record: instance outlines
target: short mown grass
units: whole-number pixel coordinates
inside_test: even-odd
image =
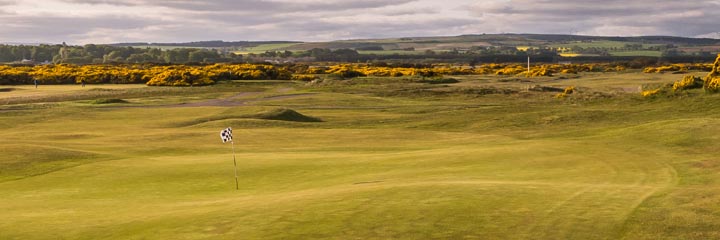
[[[314,86],[295,82],[258,86],[235,82],[210,87],[175,89],[138,88],[119,92],[78,98],[65,92],[49,97],[40,94],[27,101],[0,106],[0,223],[0,239],[647,239],[715,239],[720,237],[720,185],[718,152],[720,148],[720,96],[692,92],[649,99],[620,90],[641,84],[673,82],[665,75],[641,75],[632,72],[620,74],[584,74],[572,79],[546,78],[512,82],[493,76],[461,77],[459,83],[437,84],[384,80]],[[224,99],[246,91],[261,92],[241,106],[183,107],[174,103]],[[521,91],[528,84],[582,89],[564,99],[554,99],[552,93]],[[235,191],[232,146],[220,142],[219,131],[233,126],[240,189]],[[482,94],[459,90],[491,88],[517,90]],[[112,98],[128,100],[134,104],[86,104]],[[280,93],[294,97],[269,99],[263,97]],[[9,92],[34,94],[34,89]]]

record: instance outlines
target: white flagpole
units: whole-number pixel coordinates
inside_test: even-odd
[[[530,68],[530,57],[528,54],[527,65],[527,78],[530,78],[531,71]]]
[[[236,190],[239,190],[238,176],[237,171],[237,166],[235,154],[234,145],[234,141],[231,140],[231,142],[233,153],[234,169],[236,185]]]

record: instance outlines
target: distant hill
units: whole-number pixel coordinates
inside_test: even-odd
[[[714,45],[720,43],[720,39],[702,38],[692,38],[668,36],[647,36],[625,37],[595,36],[571,35],[558,35],[536,34],[502,34],[499,36],[516,36],[524,38],[552,42],[590,41],[609,41],[632,42],[641,42],[651,44],[665,44],[688,45]],[[481,35],[466,35],[469,36],[483,36]]]
[[[279,41],[205,41],[178,43],[150,43],[140,42],[75,46],[60,45],[0,44],[0,63],[47,62],[84,64],[99,63],[205,63],[228,62],[369,62],[450,63],[525,62],[530,55],[537,62],[603,62],[636,61],[646,65],[656,62],[706,62],[714,60],[720,50],[720,39],[659,36],[620,37],[535,34],[474,34],[474,35],[372,39],[358,39],[321,42]]]
[[[414,44],[437,45],[452,43],[480,43],[480,45],[499,45],[508,46],[522,43],[526,45],[545,45],[563,43],[600,41],[607,41],[650,44],[672,44],[681,46],[688,45],[694,46],[705,45],[720,45],[720,39],[704,38],[692,38],[668,36],[647,36],[625,37],[569,35],[542,34],[477,34],[471,35],[432,37],[414,37],[379,39],[366,39],[344,40],[325,42],[277,41],[205,41],[178,43],[155,43],[137,42],[108,44],[112,46],[164,46],[210,48],[237,47],[255,47],[260,45],[277,44],[297,44],[289,49],[310,49],[315,47],[332,49],[349,48],[360,48],[374,46],[396,46],[404,44]],[[428,48],[442,48],[442,46],[428,46]]]
[[[134,46],[145,46],[182,47],[209,48],[216,48],[239,47],[253,47],[266,44],[283,44],[302,43],[297,41],[230,41],[230,42],[215,40],[217,41],[200,41],[196,42],[174,43],[147,43],[143,42],[125,43],[120,43],[110,44],[108,45],[121,47]]]
[[[324,49],[352,49],[364,54],[391,55],[422,55],[429,51],[442,52],[456,52],[481,51],[489,49],[499,49],[516,48],[524,51],[528,49],[555,49],[562,55],[566,57],[577,57],[581,56],[590,57],[604,56],[627,57],[635,56],[656,57],[667,55],[710,56],[720,52],[720,39],[675,37],[671,36],[647,36],[625,37],[540,34],[476,34],[472,35],[428,37],[413,37],[378,39],[361,39],[320,42],[276,41],[208,41],[181,43],[124,43],[112,44],[113,46],[152,47],[165,49],[180,48],[206,48],[223,49],[235,52],[239,54],[256,54],[279,51],[306,51],[317,48]]]

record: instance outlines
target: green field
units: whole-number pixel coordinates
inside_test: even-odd
[[[154,45],[133,45],[132,48],[145,49],[149,48],[150,49],[159,49],[164,51],[178,49],[213,49],[210,47],[205,47],[185,46],[174,46]]]
[[[250,47],[242,48],[244,50],[235,51],[236,54],[247,54],[251,53],[256,54],[264,53],[267,51],[283,51],[299,43],[274,43],[272,44],[261,44],[254,47]],[[169,50],[186,48],[191,49],[214,49],[219,47],[206,47],[184,46],[174,46],[152,45],[134,45],[133,48],[155,48],[163,50]],[[239,46],[234,48],[240,48]]]
[[[571,48],[575,46],[585,48],[623,48],[627,44],[640,44],[640,43],[633,42],[617,41],[601,40],[595,40],[591,41],[580,41],[563,43],[555,44],[549,44],[548,47],[557,48]],[[645,47],[657,46],[661,44],[641,44]]]
[[[357,52],[361,54],[366,54],[385,55],[390,55],[394,54],[401,55],[416,55],[425,54],[425,52],[423,51],[415,51],[395,50],[380,50],[374,51],[364,50],[360,51]]]
[[[461,82],[449,85],[429,84],[413,79],[365,78],[316,84],[264,81],[223,83],[210,87],[170,88],[134,85],[116,86],[4,86],[0,98],[0,239],[720,239],[720,135],[720,96],[693,91],[672,96],[641,98],[637,92],[641,85],[658,85],[678,80],[679,75],[627,73],[594,73],[527,79],[514,77],[476,76],[457,77]],[[235,190],[231,145],[220,142],[219,132],[230,125],[234,130],[240,188]],[[559,100],[550,92],[524,92],[528,85],[563,87],[575,86],[580,92]],[[307,121],[287,109],[322,121]]]
[[[247,54],[251,53],[256,54],[264,53],[268,51],[284,51],[291,47],[295,45],[298,45],[298,43],[280,43],[276,44],[264,44],[253,47],[244,48],[243,50],[237,51],[234,53],[239,54]]]
[[[623,51],[611,52],[609,53],[613,56],[640,56],[655,57],[659,57],[663,54],[662,53],[661,51],[656,51],[645,50],[641,51]]]

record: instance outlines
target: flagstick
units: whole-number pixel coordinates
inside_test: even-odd
[[[233,158],[235,170],[235,176],[236,186],[236,190],[239,190],[238,176],[237,171],[237,166],[235,154],[234,145],[234,141],[231,140],[232,147],[233,153]]]

